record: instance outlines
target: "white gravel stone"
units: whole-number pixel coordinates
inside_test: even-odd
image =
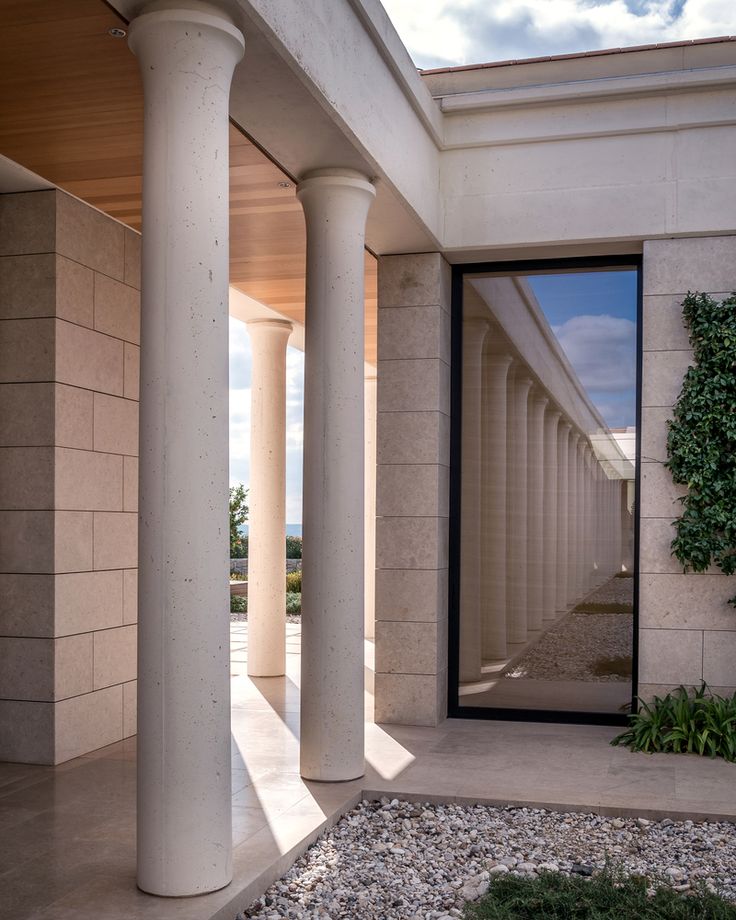
[[[458,805],[423,805],[385,798],[378,802],[363,802],[326,832],[265,895],[239,914],[237,920],[392,920],[449,920],[461,917],[463,904],[483,896],[496,877],[510,873],[530,877],[546,871],[587,875],[613,862],[627,872],[667,884],[684,893],[699,882],[736,902],[736,826],[730,823],[700,823],[667,819],[659,822],[633,818],[609,818],[591,814],[561,814],[541,809]]]

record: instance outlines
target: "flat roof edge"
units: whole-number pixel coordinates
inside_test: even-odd
[[[624,54],[663,49],[729,42],[736,42],[736,36],[719,36],[706,38],[615,48],[515,59],[429,69],[418,69],[420,76],[479,70],[521,65],[587,58],[617,54]]]

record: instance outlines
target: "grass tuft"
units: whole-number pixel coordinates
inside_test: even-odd
[[[494,879],[488,892],[480,901],[465,906],[464,920],[720,920],[736,920],[736,906],[703,888],[693,890],[683,895],[664,885],[653,886],[651,881],[638,877],[628,877],[610,868],[589,879],[548,872],[534,878],[507,875]]]

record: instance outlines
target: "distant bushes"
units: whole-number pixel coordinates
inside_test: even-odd
[[[247,613],[247,596],[243,595],[235,595],[231,594],[230,599],[230,613]]]
[[[300,570],[286,574],[286,591],[290,593],[301,593],[302,589],[302,574]]]
[[[297,536],[286,535],[286,559],[302,559],[302,538]]]
[[[291,592],[286,592],[286,614],[296,614],[301,613],[301,593]]]
[[[294,536],[286,536],[286,550],[285,557],[288,559],[302,559],[302,538]],[[248,558],[248,535],[241,535],[236,543],[231,540],[231,558]]]

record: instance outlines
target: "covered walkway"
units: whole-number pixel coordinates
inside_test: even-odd
[[[251,679],[246,675],[247,624],[233,623],[231,628],[234,881],[223,890],[192,899],[155,898],[137,891],[135,881],[135,738],[54,767],[0,763],[0,915],[17,920],[182,920],[228,920],[264,891],[323,830],[363,796],[389,794],[424,800],[530,804],[567,810],[591,810],[606,813],[736,820],[736,792],[732,765],[693,756],[635,755],[607,744],[616,730],[598,726],[448,720],[437,728],[374,725],[370,717],[372,695],[366,692],[366,777],[349,783],[306,783],[298,773],[300,626],[288,625],[286,678]],[[366,687],[372,688],[371,643],[366,645]]]

